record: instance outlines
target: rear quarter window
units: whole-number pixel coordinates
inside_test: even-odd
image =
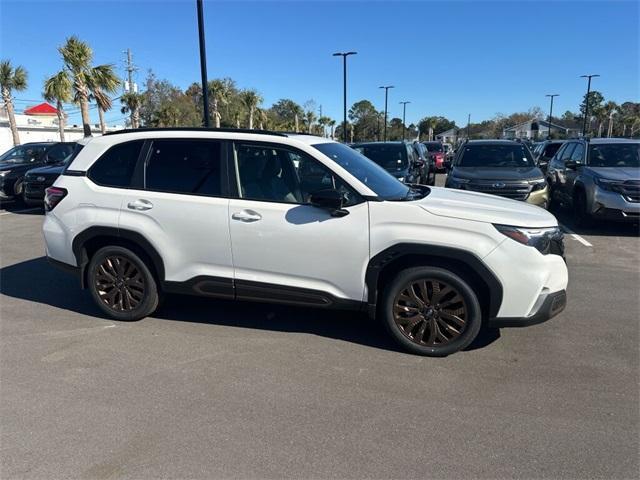
[[[131,186],[133,174],[144,142],[140,140],[115,145],[105,152],[91,167],[88,171],[88,176],[94,183],[103,186],[126,188]]]

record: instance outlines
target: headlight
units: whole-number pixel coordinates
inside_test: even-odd
[[[538,179],[540,180],[529,181],[530,185],[532,185],[532,192],[535,191],[542,190],[547,187],[547,183],[545,179]]]
[[[405,181],[405,177],[396,177],[398,181],[403,182]]]
[[[453,176],[448,176],[447,179],[447,186],[451,188],[464,188],[464,185],[470,183],[470,179],[466,179]]]
[[[3,177],[9,174],[10,172],[10,170],[2,170],[4,171],[0,171],[0,177]]]
[[[494,226],[498,231],[521,244],[533,247],[543,254],[549,253],[563,255],[564,250],[563,239],[563,234],[559,227],[537,228],[527,228],[494,224]]]
[[[610,191],[621,193],[620,190],[620,182],[615,180],[610,180],[597,177],[594,177],[594,182],[595,180],[596,185],[605,190]]]

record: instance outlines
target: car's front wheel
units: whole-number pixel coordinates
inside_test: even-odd
[[[147,316],[155,311],[159,303],[159,295],[156,281],[148,266],[141,258],[129,249],[118,246],[107,246],[98,250],[91,259],[87,273],[87,283],[92,296],[97,305],[105,313],[116,320],[129,321],[138,320]]]
[[[469,284],[456,274],[443,268],[431,267],[417,267],[403,270],[385,287],[381,304],[381,314],[383,322],[394,339],[407,351],[426,356],[445,356],[466,348],[478,335],[482,321],[481,308],[476,294]]]

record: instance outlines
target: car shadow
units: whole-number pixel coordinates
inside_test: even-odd
[[[0,202],[0,211],[9,212],[14,214],[27,215],[40,215],[44,214],[44,206],[36,206],[28,205],[20,201],[12,200],[5,200]]]
[[[553,213],[561,224],[568,228],[574,233],[587,236],[606,236],[629,237],[640,237],[640,223],[626,223],[607,220],[594,219],[586,226],[577,225],[574,215],[572,210],[558,207],[550,213]]]
[[[168,295],[162,306],[152,317],[159,319],[274,331],[310,334],[396,352],[403,352],[389,337],[381,323],[369,319],[365,313],[359,312],[315,309],[263,303],[241,302],[183,295]],[[107,318],[94,304],[88,292],[80,290],[78,280],[73,276],[50,266],[44,256],[1,268],[0,271],[0,293],[15,298],[48,305],[93,317]],[[476,340],[464,350],[468,351],[485,347],[499,338],[499,331],[483,330]]]

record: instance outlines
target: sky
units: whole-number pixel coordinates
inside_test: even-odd
[[[576,111],[587,86],[582,74],[600,74],[591,87],[615,102],[640,101],[639,46],[640,1],[628,1],[409,1],[331,1],[225,1],[204,0],[208,78],[232,77],[241,88],[255,88],[263,95],[266,107],[282,98],[290,98],[301,104],[312,98],[325,114],[339,121],[342,117],[342,63],[332,52],[353,50],[359,53],[349,58],[348,103],[369,98],[379,110],[384,108],[384,92],[379,85],[395,85],[389,92],[389,118],[402,115],[401,101],[407,101],[407,125],[429,115],[442,115],[464,126],[469,113],[475,122],[537,106],[548,112],[547,93],[557,93],[553,112]],[[148,70],[182,88],[200,80],[199,57],[195,0],[171,1],[62,1],[0,0],[0,58],[11,60],[14,65],[23,65],[29,72],[29,89],[15,94],[17,112],[41,101],[42,81],[62,67],[57,49],[69,35],[77,35],[93,47],[96,63],[114,63],[124,78],[124,50],[130,47],[137,68],[136,79],[142,86]],[[105,115],[109,123],[123,124],[125,118],[116,107]],[[75,112],[70,119],[75,122],[80,116]]]

